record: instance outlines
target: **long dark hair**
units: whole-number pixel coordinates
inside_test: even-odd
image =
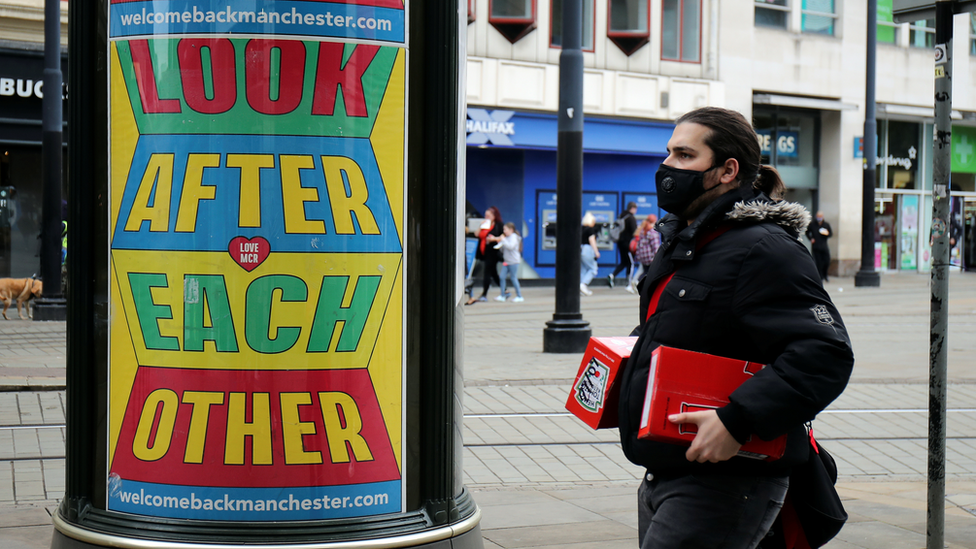
[[[710,129],[704,139],[705,144],[714,152],[714,165],[719,165],[731,158],[736,159],[739,165],[738,180],[742,183],[749,183],[775,200],[783,198],[786,188],[775,167],[761,164],[761,151],[754,128],[740,112],[716,107],[704,107],[686,113],[676,121],[676,125],[683,123],[696,123]]]
[[[500,212],[497,207],[491,205],[487,210],[493,214],[494,218],[493,223],[503,227],[504,224]]]

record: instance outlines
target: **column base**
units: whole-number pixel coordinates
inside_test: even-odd
[[[547,326],[544,330],[543,351],[547,353],[581,353],[585,351],[592,333],[589,323],[581,318],[576,319],[556,319],[546,322]]]
[[[856,273],[855,278],[855,287],[880,287],[880,274],[876,271],[867,271],[861,270]]]
[[[67,314],[66,300],[61,296],[44,297],[42,296],[34,300],[33,311],[33,321],[65,321]]]

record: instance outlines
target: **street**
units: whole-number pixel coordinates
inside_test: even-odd
[[[464,482],[483,511],[481,526],[486,548],[561,547],[636,547],[636,487],[643,472],[624,459],[614,430],[592,431],[563,409],[580,356],[542,354],[542,328],[553,312],[553,288],[523,288],[525,303],[479,303],[465,308]],[[858,359],[850,386],[814,423],[819,439],[837,459],[840,476],[838,487],[852,518],[828,548],[917,549],[925,546],[929,311],[928,275],[884,274],[881,289],[854,289],[852,279],[833,279],[827,286],[849,329]],[[64,344],[64,324],[0,320],[0,385],[7,389],[0,394],[0,547],[7,549],[47,549],[51,536],[50,515],[64,491]],[[946,524],[947,547],[976,549],[976,279],[973,274],[953,274],[950,279],[950,306]],[[583,313],[597,336],[626,335],[637,323],[637,296],[594,283],[592,296],[582,298]]]

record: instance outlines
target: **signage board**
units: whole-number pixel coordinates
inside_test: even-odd
[[[404,511],[404,280],[406,9],[400,0],[349,0],[258,3],[232,0],[219,6],[199,0],[111,0],[108,6],[109,36],[110,297],[107,510],[152,517],[228,521],[289,521],[359,517]]]

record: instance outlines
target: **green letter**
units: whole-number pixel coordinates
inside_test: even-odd
[[[189,351],[204,351],[204,340],[214,341],[217,352],[238,352],[238,347],[226,288],[223,275],[186,275],[184,281],[184,350]]]
[[[308,352],[328,352],[338,323],[342,322],[339,338],[336,347],[336,352],[350,352],[356,350],[380,283],[381,276],[359,276],[349,307],[341,307],[350,276],[324,276],[309,341]]]
[[[257,352],[273,354],[288,351],[297,341],[301,331],[300,327],[271,327],[271,320],[274,292],[280,291],[280,302],[302,302],[308,299],[307,287],[302,279],[289,275],[268,275],[256,279],[250,284],[246,293],[245,335],[248,345]],[[276,332],[273,336],[272,329]]]
[[[154,350],[166,350],[179,351],[179,345],[178,338],[170,336],[161,336],[158,325],[158,319],[172,319],[172,311],[168,305],[157,305],[152,298],[151,287],[168,287],[166,275],[161,273],[128,273],[129,282],[138,319],[146,348]]]

